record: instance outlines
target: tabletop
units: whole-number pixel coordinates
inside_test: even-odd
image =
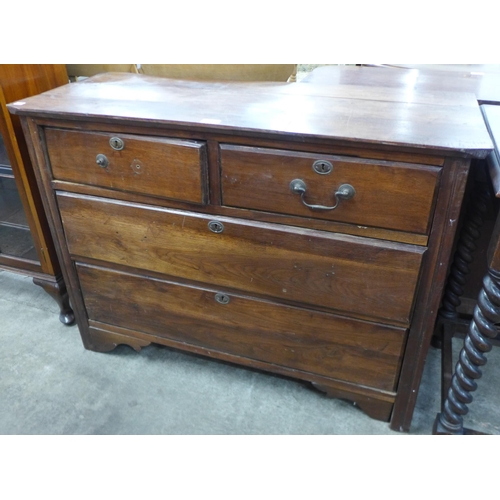
[[[9,104],[9,109],[13,114],[69,119],[76,116],[98,121],[144,122],[226,133],[251,132],[258,134],[277,134],[301,140],[307,137],[334,139],[346,143],[403,147],[417,152],[422,150],[447,155],[484,158],[493,147],[474,95],[461,92],[439,92],[416,91],[412,100],[380,87],[376,96],[373,89],[368,92],[360,87],[283,83],[193,82],[122,73],[106,73],[78,82],[69,84],[28,99]]]
[[[304,78],[302,82],[324,85],[353,85],[374,88],[380,87],[392,89],[399,92],[403,91],[416,93],[451,92],[460,92],[473,93],[480,104],[500,104],[500,71],[496,65],[477,65],[467,70],[451,65],[450,70],[436,69],[431,69],[431,65],[425,65],[421,68],[415,69],[400,67],[343,66],[332,65],[317,68]]]
[[[482,105],[481,108],[487,128],[490,134],[494,147],[493,151],[487,156],[489,172],[496,198],[500,197],[500,118],[500,106],[496,105]]]

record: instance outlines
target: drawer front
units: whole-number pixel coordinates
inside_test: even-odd
[[[86,132],[49,128],[45,130],[48,153],[53,175],[55,179],[172,199],[198,204],[205,204],[208,200],[206,177],[207,173],[206,145],[202,142],[108,133]],[[114,139],[120,139],[121,144]]]
[[[408,324],[424,248],[350,236],[226,218],[216,219],[224,228],[220,234],[209,230],[211,218],[205,215],[135,204],[106,200],[101,198],[59,193],[58,201],[69,249],[74,257],[81,256],[156,272],[172,276],[306,304],[316,305],[369,317],[380,318]]]
[[[326,155],[228,145],[221,145],[222,203],[227,206],[351,223],[358,225],[392,229],[423,234],[427,233],[440,171],[438,167]],[[343,184],[353,186],[355,194],[350,200],[335,195]],[[305,187],[304,195],[292,192],[290,183],[295,180],[301,180]],[[339,199],[337,207],[331,210],[309,208],[304,204],[333,207]]]
[[[87,310],[90,319],[218,351],[390,391],[395,389],[406,334],[404,330],[273,303],[232,294],[226,295],[230,302],[222,304],[215,299],[220,291],[203,287],[194,287],[79,264],[77,268]]]

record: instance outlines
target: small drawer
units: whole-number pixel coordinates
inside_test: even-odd
[[[222,186],[222,203],[226,206],[350,223],[358,225],[398,230],[422,234],[427,234],[440,171],[439,167],[365,159],[231,145],[220,146]],[[291,190],[293,181],[296,190]]]
[[[426,248],[340,234],[294,228],[282,225],[253,222],[229,218],[218,218],[214,221],[210,216],[137,204],[106,200],[101,198],[59,193],[58,202],[69,249],[74,258],[85,257],[203,283],[229,288],[291,302],[313,305],[370,318],[379,318],[405,325],[409,323],[421,262]]]
[[[89,319],[138,331],[187,344],[234,355],[389,391],[394,391],[406,336],[406,330],[275,303],[251,298],[207,287],[194,287],[167,280],[153,279],[93,266],[77,264],[78,275]]]
[[[206,178],[207,174],[206,145],[202,142],[134,135],[79,131],[47,128],[45,132],[48,153],[54,179],[171,199],[204,205],[208,199]]]

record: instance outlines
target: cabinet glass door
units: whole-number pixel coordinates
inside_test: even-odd
[[[32,236],[30,232],[27,220],[17,188],[16,183],[2,136],[0,133],[0,255],[7,256],[39,263]]]

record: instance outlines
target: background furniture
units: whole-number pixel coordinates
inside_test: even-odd
[[[205,81],[279,81],[283,82],[295,80],[297,65],[291,64],[129,64],[120,65],[106,64],[68,64],[66,67],[69,75],[73,80],[83,76],[87,77],[106,72],[122,72],[139,73],[148,75],[179,79]]]
[[[351,89],[331,90],[315,85],[188,82],[119,73],[94,77],[9,106],[12,112],[21,115],[38,166],[36,170],[58,242],[83,344],[89,349],[107,352],[123,342],[137,349],[154,342],[306,380],[330,396],[351,399],[374,418],[390,420],[393,430],[409,430],[420,378],[442,291],[456,225],[450,223],[458,218],[471,158],[484,156],[493,148],[474,97],[463,95],[444,95],[436,106],[436,94],[416,93],[413,105],[393,100],[360,98]]]
[[[495,148],[486,159],[489,173],[477,182],[467,211],[465,216],[447,286],[440,315],[443,339],[443,351],[442,412],[436,416],[433,434],[479,434],[472,429],[465,428],[463,420],[473,399],[472,394],[478,388],[477,381],[482,377],[482,368],[487,362],[486,355],[495,343],[499,345],[500,336],[497,325],[500,321],[500,220],[498,202],[493,197],[500,197],[500,150],[498,146],[500,137],[500,105],[482,105],[481,108]],[[458,332],[463,333],[465,328],[466,336],[454,370],[450,356],[452,336]],[[475,292],[471,318],[458,313],[461,302]],[[484,223],[490,221],[488,212],[493,212],[496,217],[493,229]],[[470,267],[472,263],[479,264],[473,273]],[[477,278],[484,277],[478,286]],[[490,207],[492,199],[496,202]]]
[[[34,283],[44,288],[57,302],[60,308],[60,320],[67,325],[73,323],[74,319],[46,216],[44,211],[22,129],[18,118],[9,114],[6,104],[69,83],[64,65],[0,65],[0,262],[0,267],[32,276]]]
[[[71,81],[76,81],[80,77],[88,77],[99,73],[112,72],[125,72],[138,73],[137,65],[133,64],[66,64],[65,66],[68,76]]]

